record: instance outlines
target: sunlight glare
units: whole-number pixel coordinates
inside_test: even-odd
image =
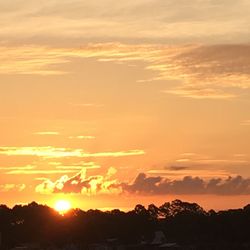
[[[69,201],[64,200],[60,200],[56,202],[54,208],[56,211],[63,215],[68,212],[71,208],[71,205]]]

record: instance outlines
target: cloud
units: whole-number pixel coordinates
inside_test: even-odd
[[[13,170],[6,172],[5,173],[5,174],[12,175],[36,175],[41,174],[45,175],[58,174],[73,173],[77,172],[77,169],[60,169],[54,170],[48,169],[45,169],[41,170]]]
[[[116,174],[116,169],[112,168],[109,168],[105,176],[99,175],[87,177],[84,169],[74,176],[69,178],[66,174],[59,179],[54,182],[48,179],[44,180],[41,184],[37,185],[36,192],[41,193],[47,194],[56,193],[78,193],[82,194],[89,195],[104,193],[116,193],[121,189],[112,187],[118,182],[114,179],[110,179]]]
[[[167,168],[163,169],[156,169],[148,170],[147,173],[151,175],[158,176],[162,176],[174,178],[179,178],[177,179],[183,178],[187,176],[198,176],[202,178],[207,180],[207,179],[216,177],[225,178],[229,176],[230,174],[230,172],[216,168],[217,169],[211,170],[203,169],[191,168],[191,166],[175,166],[174,169],[170,167],[170,169]],[[183,168],[182,170],[179,168]]]
[[[24,184],[3,184],[1,185],[0,186],[0,193],[2,192],[6,192],[15,191],[19,192],[23,191],[26,187],[26,185]]]
[[[45,162],[43,161],[41,162],[37,161],[39,162],[34,162],[34,165],[19,166],[9,167],[11,166],[6,166],[0,167],[0,173],[8,175],[53,175],[70,174],[74,174],[80,171],[81,170],[93,169],[97,169],[101,168],[100,165],[99,165],[92,161],[88,162],[82,161],[74,163],[70,165],[65,165],[61,162]]]
[[[179,171],[187,169],[189,167],[181,166],[172,166],[165,168],[168,169],[172,171]]]
[[[57,169],[61,169],[74,170],[80,170],[84,167],[80,166],[56,166]],[[90,168],[95,168],[93,167],[92,167]],[[88,168],[87,166],[86,168]],[[98,168],[97,166],[96,168]]]
[[[230,99],[236,97],[236,95],[232,93],[228,93],[217,88],[218,89],[209,88],[209,89],[204,86],[197,86],[193,85],[191,86],[182,86],[175,89],[165,90],[162,92],[164,93],[177,95],[191,98],[198,99],[205,99],[203,98],[210,99]]]
[[[250,48],[250,44],[212,45],[175,45],[177,46],[150,44],[142,44],[100,43],[98,44],[86,44],[77,49],[75,48],[52,48],[35,46],[11,47],[0,47],[0,59],[6,63],[0,67],[0,74],[41,74],[45,75],[54,74],[61,74],[70,73],[54,67],[55,64],[59,65],[71,62],[75,58],[95,58],[99,61],[107,61],[115,63],[132,63],[142,62],[146,63],[145,70],[154,71],[155,75],[152,79],[139,79],[139,81],[157,81],[176,82],[175,86],[167,87],[161,92],[187,97],[201,99],[207,98],[218,99],[229,99],[240,95],[250,88],[250,57],[249,59]]]
[[[35,168],[35,166],[29,165],[25,166],[17,167],[0,167],[0,171],[3,170],[31,170]]]
[[[246,121],[242,121],[240,125],[246,126],[250,126],[250,120],[244,120]]]
[[[88,1],[76,0],[72,1],[64,0],[59,1],[55,0],[46,1],[42,5],[35,1],[11,0],[13,1],[0,1],[0,8],[2,28],[0,32],[1,41],[20,41],[27,43],[27,41],[36,42],[49,42],[60,43],[86,41],[127,41],[131,42],[137,40],[152,41],[157,40],[179,42],[187,41],[204,42],[230,42],[236,40],[237,42],[248,41],[249,31],[247,25],[249,22],[249,2],[244,0],[233,1],[225,0],[216,1],[212,0],[206,1],[195,0],[191,1],[180,0],[176,1],[170,0],[139,0],[127,1],[105,0],[101,1],[97,0]]]
[[[83,158],[96,157],[119,157],[130,156],[143,155],[146,153],[142,150],[130,150],[126,151],[108,152],[100,152],[92,153],[86,152],[81,149],[61,148],[60,148],[48,146],[46,147],[0,147],[0,155],[13,156],[34,156],[48,158],[54,158],[75,157]]]
[[[95,136],[85,135],[81,135],[77,136],[70,136],[67,138],[72,139],[95,139],[96,137]]]
[[[44,179],[43,182],[36,187],[36,192],[49,194],[56,193],[73,193],[86,195],[109,194],[118,194],[131,195],[135,194],[140,195],[198,195],[204,195],[208,194],[213,195],[250,195],[250,179],[241,176],[215,177],[207,179],[199,177],[185,176],[180,179],[170,179],[166,177],[158,176],[148,176],[144,173],[139,174],[132,183],[118,181],[118,179],[114,178],[117,170],[111,167],[105,175],[87,176],[86,174],[86,170],[83,170],[72,177],[65,175],[53,182],[49,179]]]
[[[35,135],[59,135],[60,133],[59,132],[51,131],[40,131],[42,132],[38,132],[32,133]]]
[[[80,169],[78,170],[85,169],[97,169],[101,168],[101,166],[93,162],[85,162],[87,163],[83,162],[85,163],[81,163],[68,166],[62,165],[56,166],[57,169]]]
[[[249,65],[250,59],[246,55],[250,53],[250,44],[243,44],[241,45],[223,45],[201,46],[177,56],[175,59],[180,60],[179,67],[177,70],[186,80],[185,85],[173,91],[177,91],[176,94],[184,95],[190,93],[191,98],[192,97],[202,98],[202,96],[207,96],[213,98],[218,98],[218,96],[225,98],[233,97],[235,93],[230,93],[230,88],[247,89],[250,87],[250,69]]]
[[[229,177],[225,179],[219,178],[213,178],[207,181],[199,177],[195,177],[187,176],[180,180],[170,180],[159,176],[157,177],[146,176],[146,174],[142,173],[137,176],[137,177],[132,184],[123,183],[121,184],[123,192],[134,194],[149,195],[155,195],[178,194],[203,194],[226,195],[250,195],[250,179],[239,176],[233,177]]]
[[[249,161],[246,156],[247,155],[241,154],[235,154],[231,156],[231,157],[227,159],[223,158],[222,159],[218,158],[213,158],[212,156],[206,155],[193,154],[189,155],[183,154],[180,157],[176,159],[174,164],[178,164],[178,166],[192,167],[197,166],[217,166],[215,167],[222,166],[240,166],[245,165],[243,166],[249,165]]]

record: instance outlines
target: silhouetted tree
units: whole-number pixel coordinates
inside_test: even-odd
[[[16,245],[27,242],[37,242],[45,246],[52,244],[60,246],[67,244],[74,243],[80,245],[85,250],[90,243],[103,242],[108,239],[116,239],[125,244],[136,244],[143,239],[147,242],[151,242],[155,231],[163,231],[169,241],[173,241],[183,245],[194,245],[199,249],[238,249],[250,249],[250,240],[249,236],[250,220],[250,204],[241,209],[232,209],[225,211],[215,212],[213,209],[207,212],[196,203],[190,203],[179,200],[165,203],[158,207],[151,203],[147,209],[142,205],[138,204],[133,211],[125,212],[116,209],[111,211],[105,212],[98,210],[90,210],[86,212],[79,209],[73,209],[63,216],[47,206],[41,205],[34,202],[27,205],[16,205],[11,209],[4,205],[0,205],[0,231],[2,235],[5,248],[10,248]]]

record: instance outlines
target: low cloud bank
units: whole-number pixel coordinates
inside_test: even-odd
[[[63,176],[54,182],[48,179],[46,179],[36,187],[36,191],[40,193],[74,193],[91,195],[94,194],[115,194],[122,194],[155,195],[178,194],[187,194],[191,195],[198,194],[229,195],[246,195],[250,194],[250,178],[243,178],[242,176],[228,177],[226,179],[220,178],[212,178],[208,180],[198,177],[186,176],[181,179],[170,179],[159,176],[148,176],[144,173],[139,174],[132,183],[120,182],[115,176],[117,170],[111,167],[105,175],[86,176],[86,171],[82,171],[71,178],[66,175]]]

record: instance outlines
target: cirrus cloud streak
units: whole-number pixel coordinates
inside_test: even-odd
[[[36,74],[45,75],[70,73],[62,69],[58,66],[67,63],[72,63],[74,58],[78,58],[82,59],[93,58],[101,62],[128,63],[145,62],[145,70],[152,70],[156,75],[150,79],[139,79],[138,82],[159,81],[171,81],[180,82],[175,86],[161,90],[165,93],[194,98],[226,99],[235,97],[241,94],[245,90],[250,88],[250,61],[249,57],[250,49],[250,44],[212,45],[176,45],[176,46],[153,44],[148,45],[144,44],[134,45],[130,44],[110,43],[101,43],[97,44],[87,44],[83,45],[79,48],[50,48],[40,46],[0,47],[0,59],[5,62],[0,68],[0,74]]]
[[[103,152],[99,152],[93,153],[85,152],[84,150],[80,149],[64,148],[60,148],[49,146],[45,147],[0,147],[0,155],[11,156],[34,156],[48,158],[54,158],[75,157],[83,158],[96,157],[117,157],[130,156],[143,155],[146,153],[142,150],[131,150],[125,151]]]

